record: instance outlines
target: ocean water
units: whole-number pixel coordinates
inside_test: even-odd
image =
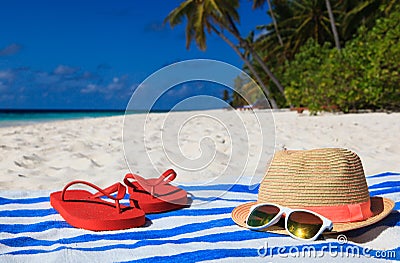
[[[124,115],[126,111],[122,110],[58,110],[0,110],[0,127],[12,126],[21,125],[25,125],[40,122],[45,122],[61,120],[79,119],[86,118],[91,118],[113,116]]]

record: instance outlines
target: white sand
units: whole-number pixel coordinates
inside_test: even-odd
[[[361,158],[367,175],[390,171],[400,172],[400,113],[377,113],[341,115],[325,114],[318,116],[310,116],[287,111],[274,113],[276,132],[274,141],[272,117],[267,111],[256,111],[258,119],[250,112],[215,110],[217,111],[183,112],[168,114],[132,115],[127,119],[124,131],[127,139],[125,145],[129,167],[135,172],[147,177],[155,177],[159,171],[172,167],[178,171],[178,182],[203,183],[235,180],[241,176],[256,176],[255,180],[262,178],[268,161],[274,149],[308,149],[324,147],[343,147],[355,151]],[[124,154],[122,139],[123,116],[42,123],[32,125],[0,128],[0,189],[61,189],[66,183],[76,179],[83,179],[104,187],[121,180],[129,170]],[[259,129],[259,120],[263,128]]]

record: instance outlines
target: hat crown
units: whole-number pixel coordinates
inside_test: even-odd
[[[362,164],[359,156],[350,150],[337,148],[325,148],[312,150],[290,151],[286,150],[277,152],[274,156],[267,172],[260,186],[258,198],[258,202],[263,202],[276,203],[285,206],[292,207],[337,206],[367,202],[370,198]]]

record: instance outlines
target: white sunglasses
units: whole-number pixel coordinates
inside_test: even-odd
[[[315,241],[323,231],[332,229],[333,225],[332,221],[312,211],[304,209],[293,209],[275,204],[271,203],[259,203],[251,207],[245,223],[250,230],[262,230],[277,223],[284,214],[285,216],[285,228],[291,237],[300,240]]]

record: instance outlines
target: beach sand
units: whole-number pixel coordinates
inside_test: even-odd
[[[122,181],[125,174],[131,170],[146,177],[157,177],[158,173],[168,168],[175,168],[178,173],[177,182],[193,184],[231,182],[242,176],[250,177],[256,175],[255,180],[261,180],[273,151],[283,149],[310,149],[324,147],[343,147],[354,151],[361,157],[366,175],[370,175],[388,171],[400,172],[400,147],[398,147],[400,130],[400,113],[331,114],[327,113],[316,116],[287,111],[274,112],[272,117],[269,111],[255,110],[256,115],[249,111],[212,110],[208,111],[140,114],[130,115],[124,123],[124,116],[48,122],[22,126],[0,128],[0,188],[9,190],[26,189],[30,190],[43,189],[59,190],[68,182],[78,179],[89,181],[103,187]],[[123,145],[123,131],[125,140]]]

